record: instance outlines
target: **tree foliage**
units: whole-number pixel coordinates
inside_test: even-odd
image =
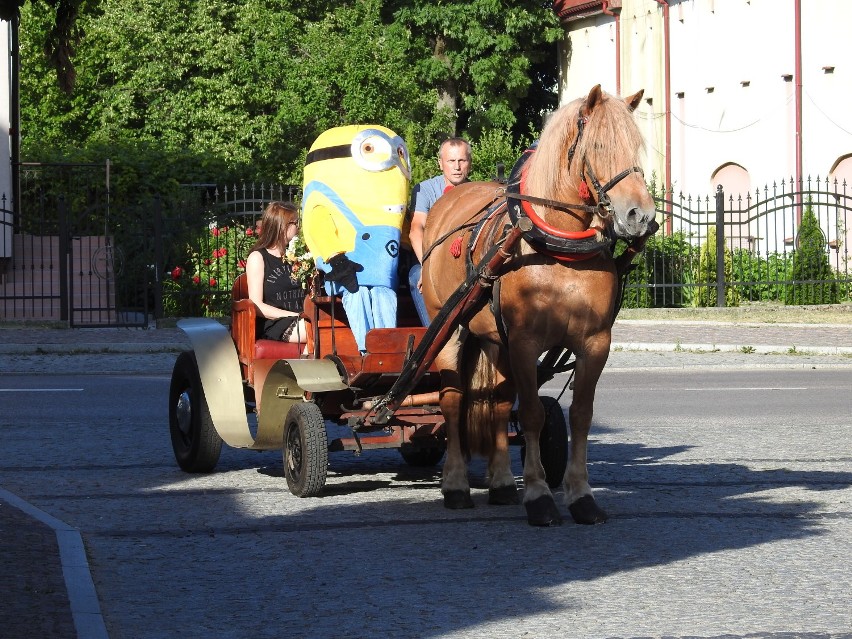
[[[53,18],[52,25],[42,33],[43,37],[42,48],[47,60],[55,70],[59,88],[66,93],[71,93],[74,87],[76,77],[76,73],[72,60],[74,53],[74,45],[80,37],[76,22],[79,11],[85,0],[40,0],[43,4],[50,8]],[[18,20],[20,10],[27,0],[0,0],[0,19],[7,21]]]
[[[797,239],[797,246],[792,257],[791,274],[794,284],[786,289],[785,303],[792,305],[833,304],[838,302],[838,288],[835,274],[831,266],[826,250],[826,241],[809,201],[803,215]]]
[[[499,3],[488,0],[432,3],[419,0],[366,0],[332,3],[321,0],[247,0],[238,4],[221,0],[113,0],[107,3],[77,1],[76,86],[70,95],[59,89],[43,46],[56,24],[55,0],[27,2],[21,9],[21,123],[23,160],[106,153],[118,165],[138,161],[131,156],[138,147],[160,157],[153,162],[185,170],[194,161],[191,180],[219,180],[224,166],[229,174],[299,183],[304,153],[319,133],[335,125],[376,122],[392,128],[406,139],[415,162],[414,180],[436,174],[434,159],[440,141],[448,135],[463,134],[486,154],[489,176],[493,171],[495,140],[502,139],[505,152],[514,152],[540,124],[542,111],[555,106],[556,61],[552,44],[561,32],[552,11],[541,3],[517,0]],[[453,105],[445,100],[448,92],[455,96]]]

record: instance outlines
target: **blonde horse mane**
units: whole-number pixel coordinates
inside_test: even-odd
[[[569,171],[568,150],[577,138],[579,117],[587,102],[587,98],[580,98],[569,103],[554,112],[543,131],[536,151],[530,159],[525,182],[527,193],[534,196],[575,203],[584,159],[589,161],[598,179],[603,183],[626,168],[639,165],[644,142],[640,131],[634,120],[631,107],[622,99],[601,91],[601,97],[590,113],[582,113],[588,118],[574,152]],[[540,215],[545,210],[540,207],[535,207]]]

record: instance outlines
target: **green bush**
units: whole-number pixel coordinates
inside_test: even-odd
[[[826,249],[826,241],[809,201],[804,212],[798,235],[797,247],[792,256],[791,279],[794,283],[787,288],[785,299],[787,305],[833,304],[838,302],[838,288],[835,273],[831,267]]]
[[[691,265],[696,248],[690,243],[688,234],[679,231],[666,236],[659,233],[649,238],[643,254],[634,261],[636,267],[630,275],[624,292],[622,308],[646,308],[679,307],[689,303],[691,299]]]
[[[754,302],[782,302],[785,297],[785,282],[789,280],[790,262],[785,256],[777,253],[772,253],[763,258],[746,249],[737,249],[732,253],[733,271],[733,281],[740,293],[741,298]]]

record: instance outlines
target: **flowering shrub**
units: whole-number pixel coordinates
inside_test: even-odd
[[[223,225],[212,223],[202,236],[187,249],[188,256],[183,263],[171,267],[163,279],[163,306],[165,316],[225,316],[230,314],[231,289],[236,278],[245,271],[246,259],[257,238],[255,227],[241,224]],[[306,289],[314,272],[314,262],[300,233],[290,244],[285,254],[285,259],[293,264],[294,276]]]

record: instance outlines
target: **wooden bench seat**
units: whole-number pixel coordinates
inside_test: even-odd
[[[306,320],[307,329],[304,343],[292,343],[269,340],[254,340],[258,308],[249,300],[245,273],[235,279],[232,291],[232,315],[231,334],[236,346],[243,377],[250,385],[254,385],[254,361],[264,359],[298,359],[307,351],[313,359],[329,357],[338,362],[350,385],[355,385],[366,378],[384,374],[393,375],[400,373],[409,350],[416,349],[427,329],[420,325],[410,297],[402,294],[398,299],[398,328],[371,329],[366,336],[367,355],[362,355],[357,346],[340,299],[324,296],[306,297],[302,317]]]
[[[248,297],[246,274],[242,273],[237,277],[232,288],[231,323],[231,335],[237,350],[242,376],[250,385],[254,385],[254,361],[262,359],[297,359],[303,356],[305,348],[305,341],[300,343],[286,342],[275,340],[255,340],[255,334],[257,318],[257,307]]]

